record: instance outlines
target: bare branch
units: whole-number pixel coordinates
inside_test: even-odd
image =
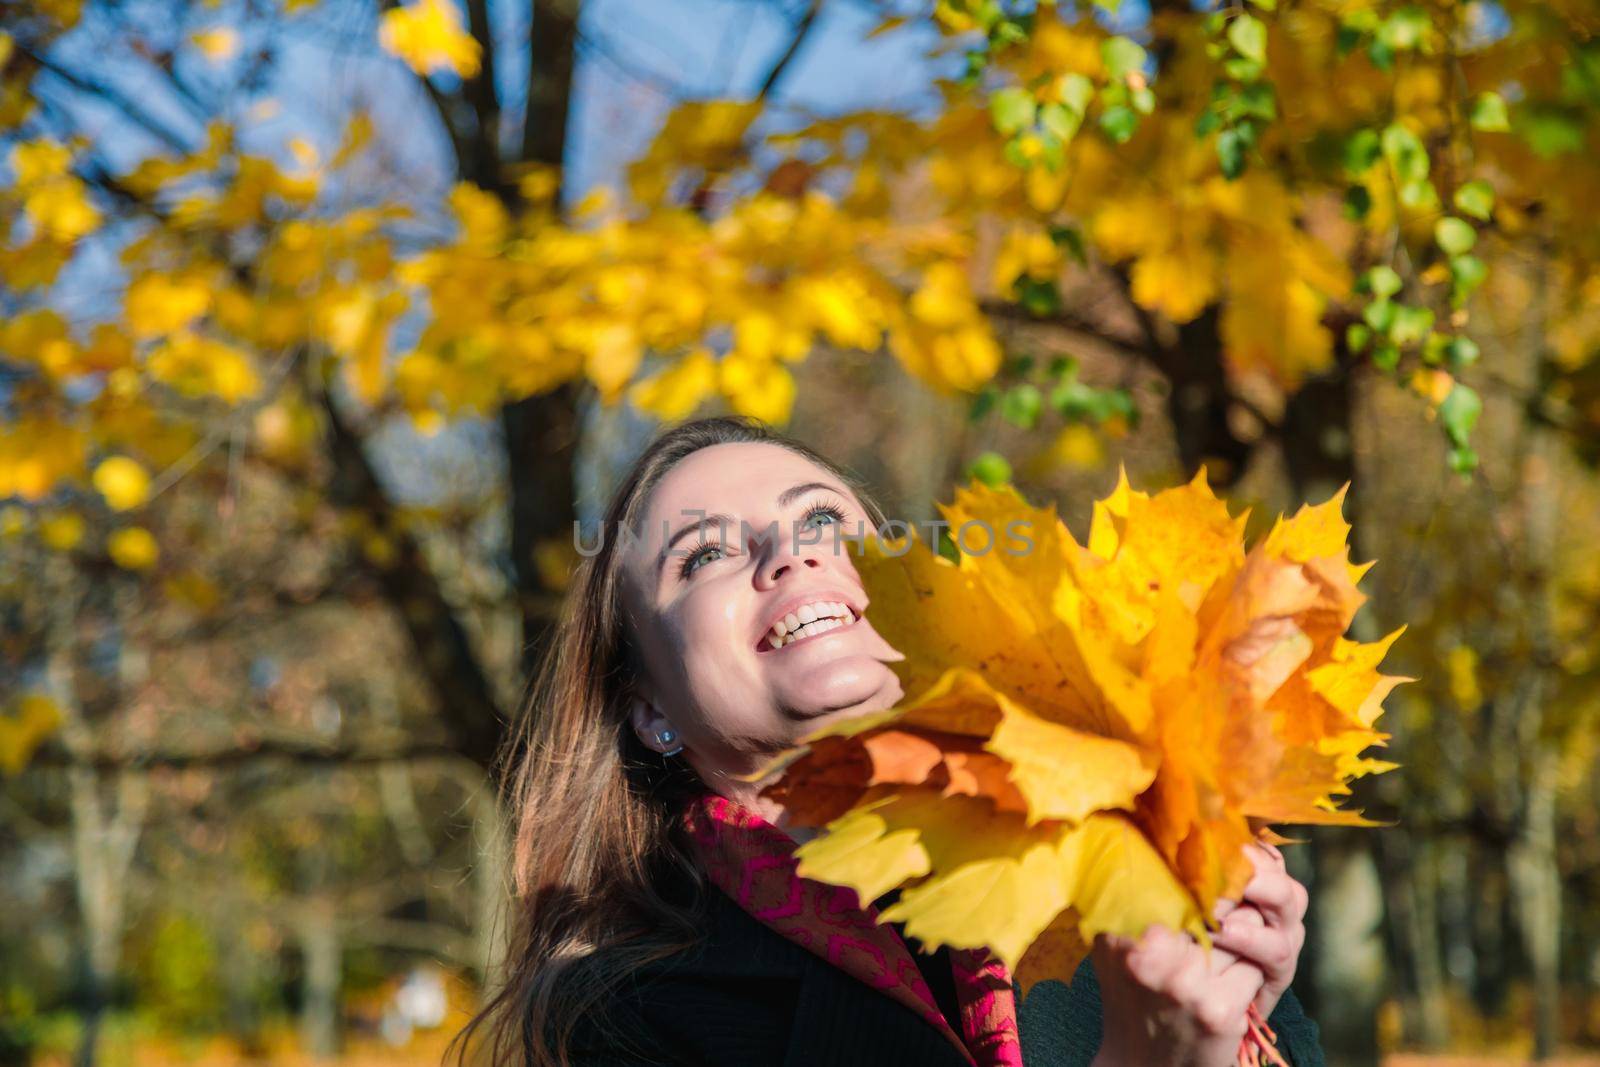
[[[46,72],[77,91],[110,104],[137,126],[176,152],[186,155],[194,151],[188,139],[139,107],[118,89],[110,84],[73,72],[23,45],[18,44],[17,51]]]
[[[790,41],[785,49],[776,60],[756,93],[756,100],[766,99],[783,77],[807,40],[817,21],[822,5],[822,0],[811,0],[805,12],[796,23]]]

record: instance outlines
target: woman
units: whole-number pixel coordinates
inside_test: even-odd
[[[853,892],[795,877],[791,848],[816,832],[790,826],[780,806],[740,779],[829,720],[892,706],[902,695],[890,664],[901,657],[877,634],[848,550],[812,528],[879,522],[877,510],[838,467],[806,448],[745,420],[708,419],[679,426],[654,442],[619,488],[576,576],[558,638],[527,702],[505,779],[515,821],[514,878],[518,895],[506,980],[496,998],[457,1040],[486,1027],[492,1064],[627,1067],[655,1063],[738,1067],[1005,1064],[1033,1067],[1232,1064],[1253,1003],[1278,1031],[1278,1047],[1296,1067],[1321,1064],[1314,1028],[1287,990],[1304,936],[1305,895],[1273,849],[1254,849],[1256,875],[1209,956],[1188,937],[1156,928],[1137,943],[1102,939],[1071,983],[1042,982],[1017,1006],[1008,975],[980,950],[927,952],[875,917],[888,898],[860,907]]]

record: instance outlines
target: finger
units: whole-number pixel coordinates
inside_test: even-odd
[[[1267,920],[1268,925],[1287,926],[1301,921],[1305,915],[1308,898],[1303,886],[1285,873],[1273,871],[1264,873],[1259,872],[1247,885],[1243,894],[1243,900],[1256,906]]]
[[[1275,846],[1263,841],[1257,841],[1245,847],[1259,869],[1264,865],[1269,869],[1287,871],[1286,861],[1281,851]]]
[[[1299,950],[1294,937],[1283,929],[1271,927],[1240,928],[1231,931],[1225,930],[1213,936],[1214,944],[1256,966],[1276,981],[1291,975],[1295,968]]]
[[[1209,977],[1198,990],[1187,988],[1182,1003],[1203,1030],[1211,1035],[1243,1037],[1247,1027],[1247,1011],[1264,986],[1264,976],[1258,967],[1240,961],[1218,975]]]
[[[1125,965],[1130,975],[1139,984],[1150,990],[1166,990],[1172,983],[1176,975],[1188,961],[1191,949],[1198,947],[1187,938],[1163,926],[1158,925],[1150,927],[1125,959]]]

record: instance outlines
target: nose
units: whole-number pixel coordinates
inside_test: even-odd
[[[808,571],[821,571],[824,567],[821,550],[823,546],[815,544],[795,544],[793,539],[781,535],[767,539],[764,548],[766,557],[757,572],[757,586],[762,589],[771,589],[786,579]]]

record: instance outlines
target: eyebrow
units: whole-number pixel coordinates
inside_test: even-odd
[[[666,541],[658,557],[656,569],[659,573],[672,551],[673,546],[680,540],[690,534],[710,526],[722,528],[733,523],[733,518],[726,514],[719,513],[704,516],[682,526]]]
[[[840,491],[836,487],[824,482],[813,481],[796,485],[782,492],[777,498],[777,502],[780,507],[787,507],[807,493],[819,489],[836,492]]]
[[[732,525],[735,520],[727,514],[718,513],[704,516],[682,526],[669,537],[658,556],[656,570],[659,575],[676,542],[691,533],[713,525],[720,528]],[[813,481],[795,485],[779,494],[777,501],[780,508],[789,506],[809,492],[816,490],[839,491],[836,487],[825,482]]]

